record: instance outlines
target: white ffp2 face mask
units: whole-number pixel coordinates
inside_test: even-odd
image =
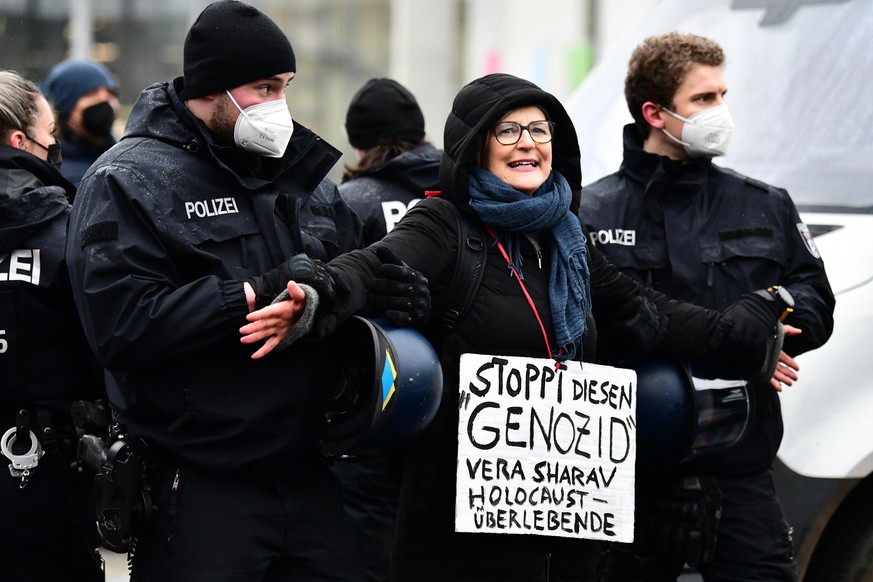
[[[243,110],[227,90],[228,96],[240,112],[234,131],[234,140],[237,146],[247,151],[263,156],[275,158],[281,158],[284,154],[293,132],[293,121],[284,98],[250,106]]]
[[[670,139],[679,144],[683,145],[688,154],[693,157],[712,157],[724,155],[727,151],[732,136],[734,125],[726,104],[716,106],[699,111],[686,118],[664,108],[669,115],[685,122],[681,134],[681,139],[675,137],[664,128],[661,129]]]

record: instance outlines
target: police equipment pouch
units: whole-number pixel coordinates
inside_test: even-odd
[[[98,453],[96,458],[103,459],[103,464],[94,479],[97,520],[97,525],[102,538],[102,546],[116,553],[125,553],[131,548],[132,542],[154,511],[149,488],[146,481],[146,467],[143,442],[128,442],[125,436],[121,434],[107,449],[104,457]]]
[[[73,402],[70,408],[70,412],[72,419],[74,425],[86,434],[95,435],[105,435],[110,425],[111,414],[105,401],[101,399],[98,399],[93,401],[79,400]]]

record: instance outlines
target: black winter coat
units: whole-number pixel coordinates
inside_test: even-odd
[[[804,333],[785,339],[784,351],[794,356],[825,344],[832,331],[835,300],[821,259],[809,234],[787,192],[712,164],[710,158],[681,163],[643,151],[640,134],[633,125],[626,126],[624,136],[624,161],[619,171],[584,188],[579,217],[590,232],[592,241],[623,273],[671,297],[712,309],[722,309],[747,293],[777,284],[788,288],[797,306],[784,322],[802,329]],[[720,475],[741,475],[768,468],[775,457],[782,437],[781,409],[777,392],[765,384],[756,391],[761,397],[751,434],[740,444],[701,459],[696,467]],[[711,370],[711,363],[697,361],[694,366]]]
[[[578,141],[567,113],[556,99],[529,82],[507,75],[489,75],[468,85],[456,98],[445,131],[445,153],[441,161],[440,180],[445,199],[426,199],[414,206],[385,238],[365,250],[348,253],[330,262],[353,289],[363,287],[376,276],[380,263],[375,250],[384,245],[428,278],[434,308],[425,336],[439,349],[444,378],[443,398],[435,420],[412,445],[408,453],[390,573],[394,582],[451,581],[575,581],[592,579],[598,545],[593,542],[546,536],[454,533],[455,480],[457,459],[459,356],[465,352],[548,358],[544,337],[534,313],[495,245],[488,245],[482,280],[470,309],[451,333],[440,322],[457,264],[459,235],[456,213],[460,212],[470,229],[482,227],[468,204],[468,171],[476,164],[488,131],[508,110],[533,105],[540,107],[556,125],[553,147],[553,169],[562,173],[574,191],[573,211],[578,208],[581,178]],[[623,342],[629,356],[649,353],[704,355],[720,345],[733,322],[717,313],[672,301],[620,274],[594,247],[588,247],[594,317],[599,327],[609,328],[611,337]],[[556,345],[548,293],[551,252],[546,245],[541,258],[531,244],[522,244],[525,284],[552,345]],[[627,325],[627,305],[642,294],[670,319],[653,334]],[[588,340],[582,351],[586,359],[592,359],[597,332],[590,317]],[[345,308],[353,311],[364,306],[360,303],[347,302]]]
[[[73,207],[68,258],[76,299],[90,344],[108,371],[109,398],[133,436],[141,436],[166,460],[253,479],[306,476],[310,462],[321,458],[318,435],[333,370],[330,351],[305,341],[254,362],[252,346],[241,345],[239,331],[249,313],[242,282],[271,269],[299,251],[326,260],[359,244],[360,223],[325,176],[339,153],[299,124],[283,158],[272,159],[248,156],[236,148],[219,146],[179,99],[176,82],[155,84],[142,92],[130,116],[124,138],[96,162],[85,176]]]
[[[54,423],[72,427],[68,409],[73,400],[103,395],[102,379],[84,337],[74,303],[64,256],[68,220],[70,209],[68,198],[72,198],[75,188],[55,169],[31,154],[6,146],[0,146],[0,420],[3,432],[13,424],[17,409],[39,407],[51,410]]]
[[[441,152],[429,144],[425,144],[396,156],[383,166],[367,174],[350,179],[339,186],[340,195],[358,215],[363,220],[363,243],[368,245],[381,239],[402,217],[408,209],[424,197],[425,191],[440,189],[438,175]]]
[[[495,246],[489,245],[483,278],[470,310],[453,332],[447,334],[439,319],[456,266],[458,232],[453,210],[448,202],[427,198],[415,206],[385,238],[368,249],[343,255],[330,263],[358,287],[375,277],[379,263],[374,250],[383,244],[428,278],[435,308],[425,335],[440,350],[444,379],[443,399],[437,417],[408,453],[394,548],[392,580],[544,580],[544,572],[551,571],[551,580],[570,580],[594,565],[594,544],[561,538],[530,536],[454,533],[455,468],[457,459],[459,356],[465,352],[548,358],[541,330],[515,278],[510,276],[505,261]],[[669,353],[707,353],[707,340],[719,334],[719,315],[702,309],[693,311],[652,291],[648,296],[671,320],[667,334],[660,346],[646,346],[652,351]],[[640,286],[618,272],[593,248],[589,254],[595,320],[608,321],[627,301],[643,292]],[[526,243],[523,249],[526,285],[553,346],[555,342],[548,297],[549,253],[544,253],[540,269],[534,247]],[[585,354],[592,357],[596,331],[591,324]]]
[[[79,137],[72,130],[66,129],[62,131],[61,144],[61,150],[63,161],[61,168],[62,175],[77,187],[86,172],[99,156],[117,142],[113,136],[107,137],[106,142],[98,145],[87,142]]]

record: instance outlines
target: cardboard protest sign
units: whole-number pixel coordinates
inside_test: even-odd
[[[569,361],[558,367],[549,359],[463,354],[460,365],[458,451],[455,530],[461,532],[532,534],[629,542],[633,540],[635,463],[636,455],[636,373],[632,370]]]

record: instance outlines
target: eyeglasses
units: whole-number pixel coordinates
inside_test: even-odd
[[[520,139],[523,131],[527,130],[532,140],[537,143],[544,144],[552,140],[555,126],[554,122],[543,120],[533,122],[526,126],[521,125],[515,122],[504,122],[497,124],[494,128],[493,132],[498,142],[503,145],[515,145]]]

